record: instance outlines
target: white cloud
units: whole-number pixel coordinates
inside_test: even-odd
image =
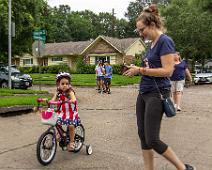
[[[115,14],[116,17],[120,18],[124,18],[124,13],[127,12],[127,8],[130,2],[133,1],[133,2],[136,0],[48,0],[48,4],[52,7],[57,6],[57,7],[61,4],[69,5],[70,6],[72,11],[83,11],[86,9],[90,10],[97,14],[100,12],[107,12],[112,13],[112,8],[114,8]]]

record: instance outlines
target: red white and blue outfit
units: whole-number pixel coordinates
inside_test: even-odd
[[[58,113],[58,123],[62,125],[75,125],[78,121],[78,110],[76,105],[76,101],[75,103],[71,103],[67,102],[67,103],[64,101],[69,101],[70,99],[67,95],[67,93],[62,92],[58,92],[57,96],[59,101],[61,101],[61,107],[59,103],[58,105],[59,110]]]

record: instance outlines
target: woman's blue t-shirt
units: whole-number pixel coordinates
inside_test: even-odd
[[[180,63],[175,65],[175,69],[171,77],[170,78],[171,81],[178,81],[186,79],[185,78],[185,72],[186,68],[188,68],[187,64],[185,60],[184,60]]]
[[[144,58],[142,60],[142,65],[143,67],[156,68],[160,68],[162,67],[161,62],[161,56],[169,54],[174,54],[175,52],[175,46],[173,40],[168,36],[164,34],[162,34],[153,48],[149,48],[146,53]],[[157,90],[156,83],[155,85],[154,78],[158,86],[161,90],[165,89],[169,89],[171,86],[170,81],[168,77],[153,77],[145,75],[144,74],[141,78],[140,87],[140,92],[143,93],[149,92],[152,91]]]

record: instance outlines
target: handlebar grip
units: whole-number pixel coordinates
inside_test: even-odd
[[[53,105],[59,105],[64,103],[68,103],[69,104],[73,103],[73,101],[72,103],[69,99],[68,101],[62,101],[64,102],[58,101],[49,101],[48,104]],[[74,104],[76,104],[76,100],[74,103]]]
[[[59,101],[49,101],[48,104],[53,105],[57,105],[62,103]]]
[[[47,102],[49,100],[46,98],[38,98],[37,101],[39,103],[43,102]]]

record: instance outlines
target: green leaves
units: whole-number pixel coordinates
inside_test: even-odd
[[[201,2],[197,2],[198,0],[183,1],[179,0],[173,0],[171,4],[167,7],[162,9],[162,15],[165,16],[168,33],[174,40],[177,48],[177,50],[181,52],[183,57],[186,58],[195,59],[193,60],[199,59],[199,60],[212,57],[211,53],[212,49],[212,13],[203,10],[202,6],[197,5]]]

